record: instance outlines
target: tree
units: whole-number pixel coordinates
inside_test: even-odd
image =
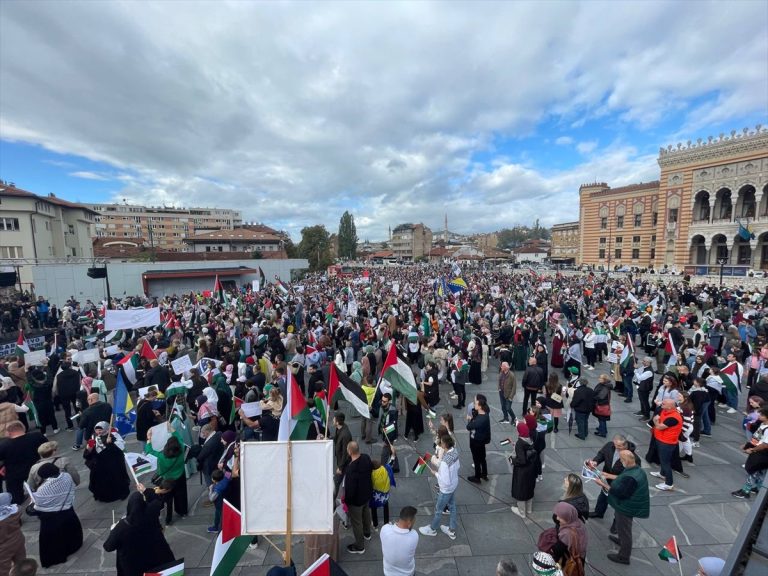
[[[314,226],[306,227],[301,230],[302,239],[298,246],[298,251],[300,256],[307,259],[312,271],[321,271],[325,270],[332,260],[330,254],[330,237],[324,225],[316,225]]]
[[[251,258],[254,259],[263,259],[263,254],[261,251],[255,250],[251,253]]]
[[[297,246],[293,244],[292,240],[286,236],[283,242],[283,249],[285,250],[287,258],[299,258],[300,256],[299,251]]]
[[[340,220],[338,232],[338,257],[344,259],[355,259],[356,253],[358,240],[354,218],[348,211],[345,211]]]

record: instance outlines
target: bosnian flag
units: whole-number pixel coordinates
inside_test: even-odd
[[[143,576],[182,576],[184,573],[184,559],[175,560],[149,572],[145,572]]]
[[[210,576],[229,576],[237,565],[251,542],[251,536],[242,535],[241,528],[241,513],[226,500],[223,501],[221,529],[217,537],[213,555]]]
[[[412,404],[416,404],[417,400],[417,387],[413,372],[409,366],[401,359],[397,355],[397,348],[395,342],[391,340],[389,350],[383,366],[379,386],[384,380],[395,390],[407,398]]]
[[[340,568],[338,564],[325,553],[302,573],[301,576],[347,576],[346,572]]]

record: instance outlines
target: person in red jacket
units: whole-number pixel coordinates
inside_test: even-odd
[[[660,413],[653,418],[653,435],[656,440],[661,468],[661,472],[650,472],[653,476],[664,479],[664,482],[656,485],[656,489],[668,491],[674,489],[672,462],[674,451],[678,450],[678,440],[683,424],[682,416],[677,408],[674,399],[669,398],[662,401]]]

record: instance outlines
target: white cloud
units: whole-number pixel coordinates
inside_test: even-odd
[[[584,141],[578,143],[576,147],[577,151],[582,154],[586,155],[592,152],[597,148],[598,142],[596,141]]]
[[[0,85],[4,86],[0,118],[2,137],[109,164],[117,197],[159,203],[238,207],[248,220],[261,220],[293,231],[322,220],[332,230],[345,208],[356,214],[360,237],[382,238],[388,226],[411,219],[439,227],[447,210],[451,229],[466,231],[522,222],[540,215],[543,221],[571,220],[581,181],[604,180],[614,185],[657,176],[656,160],[626,148],[601,150],[588,134],[578,136],[586,162],[555,173],[537,166],[534,154],[495,155],[495,141],[528,137],[551,118],[574,129],[607,119],[619,125],[659,128],[671,117],[693,130],[755,114],[763,121],[768,92],[766,13],[760,2],[699,3],[693,12],[688,4],[671,1],[651,3],[270,3],[66,3],[43,1],[5,3],[0,24]],[[562,135],[557,145],[572,145],[576,140]]]
[[[76,172],[71,172],[67,175],[74,178],[86,179],[89,180],[106,181],[111,179],[111,178],[102,174],[90,171],[74,171]]]

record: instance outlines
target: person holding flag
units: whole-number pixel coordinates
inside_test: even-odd
[[[435,513],[431,524],[419,528],[419,532],[426,536],[435,536],[437,532],[437,527],[452,540],[456,540],[457,515],[456,511],[455,492],[458,486],[460,464],[458,453],[454,446],[454,439],[448,434],[443,434],[440,440],[443,453],[436,471],[428,466],[429,471],[437,477],[439,490],[435,507]],[[443,527],[440,523],[441,517],[446,507],[449,511],[449,525]]]

